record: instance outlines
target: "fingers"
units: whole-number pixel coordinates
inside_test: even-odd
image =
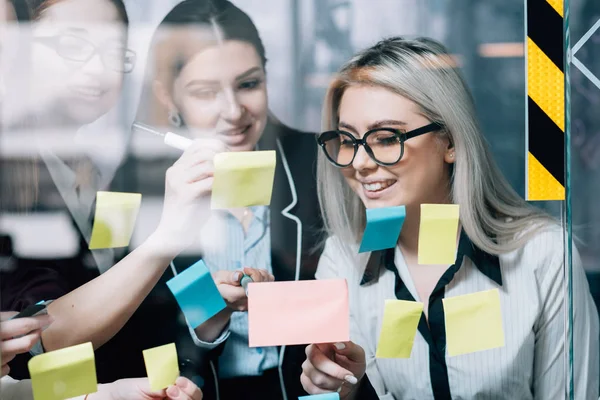
[[[22,337],[14,339],[3,340],[0,344],[0,352],[2,355],[2,359],[7,358],[7,359],[14,355],[28,352],[38,341],[40,337],[41,329],[32,333]]]
[[[10,370],[10,367],[8,365],[4,365],[1,367],[0,376],[1,377],[3,377],[9,374]]]
[[[176,400],[202,400],[202,393],[200,389],[192,382],[186,378],[182,377],[178,377],[175,385],[171,386],[167,389],[167,395],[169,399]]]
[[[334,344],[335,353],[344,356],[351,361],[358,363],[366,363],[366,358],[364,350],[362,347],[350,341],[348,342],[340,342]]]
[[[9,319],[18,314],[18,312],[15,312],[12,311],[8,312],[0,312],[0,321],[5,321]]]
[[[212,177],[214,173],[214,168],[212,163],[202,163],[189,167],[182,172],[182,180],[187,183],[192,183],[200,181],[204,179]]]
[[[270,282],[274,281],[274,276],[267,271],[263,269],[257,269],[246,267],[245,266],[243,270],[246,275],[248,275],[252,278],[253,282]]]
[[[239,287],[241,284],[241,280],[244,273],[252,278],[253,282],[270,282],[274,281],[274,276],[267,271],[262,269],[257,269],[246,267],[241,271],[218,271],[213,274],[213,280],[218,284],[223,284],[223,283]]]
[[[197,198],[206,194],[212,191],[212,188],[214,179],[213,177],[209,177],[190,184],[190,192],[193,197]]]
[[[306,349],[307,358],[302,367],[304,375],[317,387],[323,390],[334,391],[341,387],[342,383],[345,381],[352,384],[356,384],[357,380],[350,371],[342,367],[326,355],[322,348],[325,345],[309,345]]]
[[[0,326],[0,340],[4,340],[19,336],[24,335],[33,331],[40,330],[49,325],[52,321],[52,317],[48,315],[40,315],[40,316],[21,318],[2,322]]]
[[[329,393],[333,390],[325,390],[320,388],[313,383],[303,372],[300,378],[300,381],[304,390],[309,394],[313,395],[320,394]],[[338,389],[334,390],[335,391]]]
[[[10,354],[6,353],[1,355],[2,359],[2,364],[3,366],[9,363],[15,358],[17,354]]]
[[[175,187],[184,184],[189,184],[202,181],[214,176],[214,167],[212,162],[205,162],[191,165],[174,165],[168,168],[166,172],[166,180],[170,185]]]
[[[241,271],[217,271],[212,274],[214,280],[216,284],[226,284],[234,286],[240,286],[240,281],[243,275]]]
[[[217,139],[196,139],[184,152],[181,157],[177,160],[175,164],[180,165],[193,165],[205,161],[212,161],[212,160],[216,154],[226,151],[227,149],[224,143]]]

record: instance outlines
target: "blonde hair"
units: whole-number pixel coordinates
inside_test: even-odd
[[[556,226],[556,221],[546,214],[531,206],[517,194],[503,176],[494,162],[477,121],[472,97],[452,58],[442,44],[427,38],[408,39],[391,38],[382,41],[358,54],[345,64],[329,87],[324,101],[322,127],[324,131],[337,129],[339,104],[345,89],[353,85],[369,85],[385,88],[414,102],[426,118],[441,125],[443,129],[435,134],[448,136],[455,149],[456,161],[452,170],[450,200],[460,206],[460,222],[471,241],[482,250],[491,254],[500,254],[519,249],[533,236],[545,227]],[[318,194],[327,234],[339,237],[346,244],[357,244],[365,227],[365,206],[345,181],[339,169],[330,163],[321,151],[318,157]]]

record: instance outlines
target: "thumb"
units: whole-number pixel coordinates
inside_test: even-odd
[[[365,363],[365,354],[364,349],[360,346],[350,341],[347,342],[338,342],[333,345],[336,354],[342,355],[354,362],[359,363]]]
[[[218,271],[213,274],[213,279],[216,284],[226,284],[234,286],[240,286],[240,281],[243,275],[242,271]]]
[[[236,286],[240,286],[240,282],[243,276],[243,273],[240,271],[236,271],[231,274],[230,275],[230,281],[229,283]]]

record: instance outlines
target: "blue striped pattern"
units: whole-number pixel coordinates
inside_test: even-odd
[[[221,251],[205,252],[203,260],[211,272],[222,270],[237,270],[242,266],[265,269],[272,273],[270,237],[269,208],[264,206],[250,208],[254,215],[246,235],[241,224],[234,216],[228,213],[224,213],[226,252]],[[226,343],[225,348],[219,360],[219,378],[226,378],[261,375],[265,370],[277,367],[278,363],[278,352],[276,347],[260,348],[248,348],[248,317],[246,312],[234,312],[229,327],[230,335]]]

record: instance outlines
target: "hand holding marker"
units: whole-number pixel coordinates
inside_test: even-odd
[[[164,143],[169,146],[184,151],[194,142],[190,139],[176,134],[171,132],[167,132],[166,134],[160,132],[147,125],[137,122],[133,122],[133,128],[137,129],[163,137],[164,137]]]
[[[248,295],[248,284],[254,281],[253,280],[249,275],[244,274],[241,279],[240,284],[243,288],[245,291],[247,297]]]
[[[147,125],[137,122],[133,122],[133,128],[141,130],[159,136],[164,137],[164,143],[169,146],[178,149],[185,151],[193,142],[191,139],[181,136],[171,132],[167,132],[166,134],[160,132]],[[247,297],[248,293],[248,284],[254,281],[251,276],[244,274],[243,275],[240,281],[240,284],[243,288]]]

